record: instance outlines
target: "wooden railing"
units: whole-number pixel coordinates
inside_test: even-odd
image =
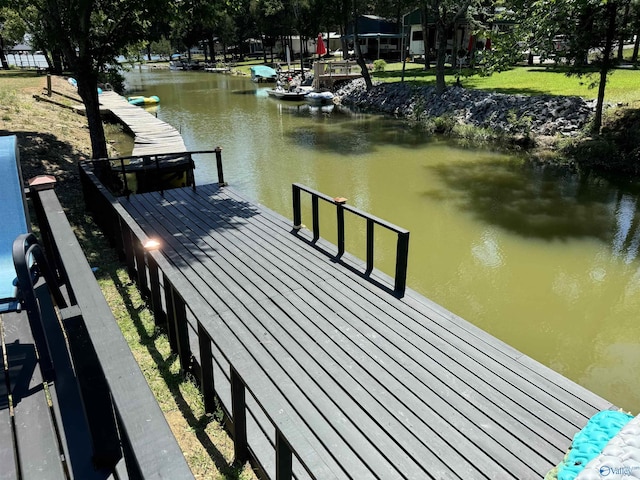
[[[311,195],[312,207],[312,225],[313,241],[317,242],[320,237],[319,199],[336,206],[337,234],[337,259],[345,253],[345,228],[344,213],[349,212],[366,220],[367,227],[366,240],[366,266],[365,275],[370,275],[374,267],[374,229],[375,225],[383,227],[397,234],[396,261],[394,292],[400,297],[405,295],[408,258],[409,231],[347,204],[345,198],[334,198],[295,182],[292,186],[293,208],[293,223],[295,229],[300,229],[302,225],[301,192],[305,192]]]
[[[47,254],[57,272],[71,305],[60,309],[60,318],[66,329],[66,337],[75,368],[74,372],[82,394],[84,412],[91,432],[94,453],[93,462],[99,468],[119,472],[118,479],[126,468],[126,476],[131,479],[169,478],[174,479],[194,479],[190,469],[145,379],[122,334],[68,221],[53,189],[53,182],[31,186],[30,193]],[[120,458],[124,458],[124,465],[120,465]]]
[[[233,439],[235,462],[241,464],[249,459],[263,478],[271,478],[247,437],[247,419],[249,415],[257,422],[258,416],[265,418],[276,434],[270,439],[275,468],[275,480],[294,479],[294,457],[308,476],[314,479],[334,478],[335,476],[298,429],[277,397],[278,386],[262,372],[250,352],[232,347],[232,339],[226,337],[214,320],[216,316],[180,270],[168,261],[119,202],[99,181],[87,162],[80,168],[85,200],[89,209],[97,213],[96,220],[113,241],[115,246],[124,257],[130,277],[134,280],[143,296],[148,300],[158,326],[166,330],[172,350],[178,355],[182,370],[190,372],[200,385],[206,412],[212,414],[221,408]],[[223,383],[230,391],[230,408],[221,400],[220,393]],[[197,349],[190,344],[190,330],[197,335]],[[224,374],[214,379],[214,363]],[[248,398],[258,409],[248,406]],[[199,358],[195,358],[194,350],[199,351]]]

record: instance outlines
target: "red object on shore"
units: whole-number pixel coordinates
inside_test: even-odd
[[[321,33],[319,33],[317,39],[317,44],[316,53],[320,56],[326,55],[327,51]]]

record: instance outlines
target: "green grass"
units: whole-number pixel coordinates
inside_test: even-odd
[[[540,94],[579,96],[590,99],[596,98],[598,89],[588,87],[597,77],[593,75],[580,78],[575,76],[568,76],[565,69],[558,67],[534,66],[536,67],[516,67],[510,70],[484,77],[476,75],[472,76],[464,76],[470,73],[463,68],[461,81],[464,87],[512,94],[542,95]],[[607,102],[618,102],[629,103],[640,102],[640,70],[630,69],[617,69],[609,76],[605,98]],[[427,71],[423,71],[423,64],[408,64],[405,73],[405,81],[420,85],[435,85],[435,71],[433,67]],[[402,63],[393,63],[386,66],[384,73],[378,73],[373,76],[375,80],[394,82],[401,80]],[[455,83],[458,70],[448,69],[446,77],[447,84],[451,85]]]

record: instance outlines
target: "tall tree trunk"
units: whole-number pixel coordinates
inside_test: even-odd
[[[216,60],[215,46],[215,42],[213,36],[214,35],[210,35],[208,39],[209,50],[210,54],[211,62],[215,64]]]
[[[633,53],[632,58],[632,62],[635,63],[638,61],[638,56],[640,48],[640,31],[636,32],[636,36],[635,37]]]
[[[605,45],[603,51],[603,56],[602,63],[600,67],[598,92],[595,115],[592,130],[592,134],[598,134],[602,124],[602,119],[607,76],[612,66],[611,57],[616,30],[616,20],[618,5],[616,1],[609,1],[606,6],[606,16],[608,23],[605,39]]]
[[[436,55],[436,92],[439,96],[443,93],[446,87],[445,80],[445,62],[447,42],[446,29],[444,22],[439,20],[436,24],[436,42],[437,46]]]
[[[618,44],[617,57],[618,61],[623,61],[624,57],[624,43],[626,31],[622,29],[618,38]],[[629,15],[630,11],[630,5],[631,4],[627,3],[624,8],[624,12],[621,23],[623,26],[627,25]]]
[[[428,38],[428,6],[426,3],[422,5],[420,16],[421,14],[421,26],[423,38],[424,58],[424,65],[423,70],[430,70],[429,47],[430,49]]]
[[[1,35],[0,37],[0,62],[2,69],[7,70],[9,70],[9,66],[4,51],[4,41]]]
[[[92,157],[95,159],[108,157],[107,149],[103,125],[100,113],[97,89],[97,77],[90,67],[79,67],[75,73],[77,82],[78,93],[83,101],[85,108],[89,129],[92,151]]]
[[[264,61],[265,65],[267,62],[268,64],[267,51],[265,47],[265,37],[262,33],[260,36],[262,44],[263,56]]]
[[[373,85],[369,71],[365,61],[363,57],[359,42],[358,31],[358,14],[355,2],[354,0],[354,48],[358,65],[360,66],[362,75],[365,81],[367,91],[372,90]]]

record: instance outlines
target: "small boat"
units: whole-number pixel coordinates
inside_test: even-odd
[[[258,65],[250,68],[251,74],[251,80],[256,83],[267,82],[276,82],[278,77],[277,71],[272,68],[265,65]]]
[[[159,103],[160,101],[159,97],[154,95],[149,97],[140,96],[136,96],[128,97],[127,99],[130,104],[139,106],[142,105],[153,105]]]
[[[318,105],[327,104],[333,103],[334,94],[328,91],[324,91],[320,92],[312,91],[307,94],[305,98],[310,103]]]
[[[299,101],[304,99],[309,92],[304,90],[299,90],[289,91],[279,86],[274,89],[267,89],[266,91],[269,96],[284,100]]]

